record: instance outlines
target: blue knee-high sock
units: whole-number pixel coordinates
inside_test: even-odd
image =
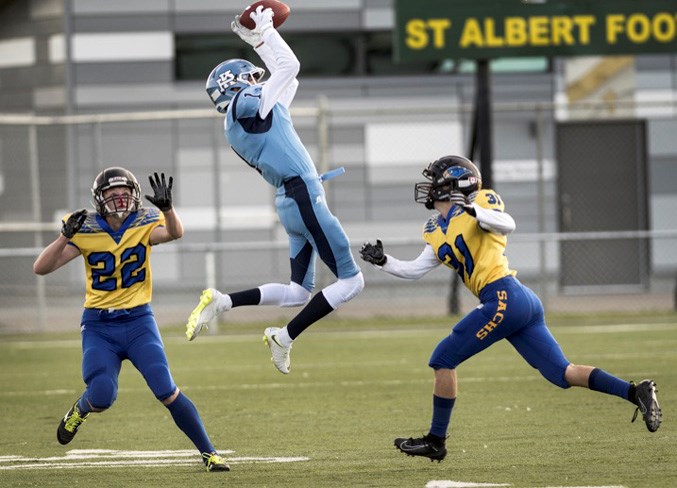
[[[215,450],[207,434],[199,414],[196,408],[190,399],[181,392],[180,392],[176,399],[170,404],[166,406],[170,412],[176,424],[194,444],[201,453],[216,451]]]
[[[629,382],[620,379],[596,367],[591,373],[588,380],[588,386],[590,390],[597,391],[620,397],[627,400],[629,391],[631,386]]]
[[[77,403],[78,409],[79,410],[81,415],[85,415],[92,411],[91,407],[90,407],[89,403],[85,397],[85,396],[84,392],[83,394],[80,398]]]
[[[452,411],[455,403],[455,399],[450,399],[439,397],[433,394],[433,411],[431,427],[429,433],[441,438],[445,439],[446,437]]]

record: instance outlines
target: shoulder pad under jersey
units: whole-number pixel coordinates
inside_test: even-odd
[[[476,203],[481,207],[487,209],[504,211],[504,204],[501,198],[497,193],[490,189],[481,189],[478,193],[474,201]]]
[[[434,231],[439,225],[438,218],[439,220],[439,213],[436,213],[429,217],[429,218],[424,225],[424,233],[429,233],[434,232]]]
[[[234,98],[232,110],[233,110],[233,115],[235,119],[254,117],[258,112],[261,101],[261,95],[262,85],[253,85],[247,87]]]

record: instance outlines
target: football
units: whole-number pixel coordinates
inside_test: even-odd
[[[278,0],[259,0],[250,5],[245,8],[240,16],[240,23],[245,27],[249,29],[255,29],[255,22],[250,18],[250,13],[255,11],[261,4],[264,8],[271,8],[273,11],[273,26],[276,28],[283,24],[290,14],[290,9],[288,5]]]

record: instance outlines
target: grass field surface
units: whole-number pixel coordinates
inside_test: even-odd
[[[393,437],[424,434],[430,425],[432,374],[426,363],[433,348],[454,322],[448,318],[323,322],[314,325],[293,347],[291,375],[277,373],[261,340],[262,324],[232,324],[221,327],[222,333],[186,342],[179,327],[162,330],[174,379],[197,406],[214,443],[230,462],[231,473],[206,473],[192,444],[175,426],[168,411],[154,397],[130,362],[123,365],[117,402],[105,413],[91,415],[71,444],[61,447],[54,436],[59,420],[84,388],[80,375],[81,354],[78,330],[60,335],[3,336],[0,345],[0,486],[58,487],[212,487],[409,487],[448,488],[482,486],[543,487],[677,487],[677,430],[672,415],[677,399],[677,318],[673,315],[620,317],[550,317],[551,328],[571,362],[594,365],[629,380],[655,379],[665,422],[656,433],[649,433],[640,418],[630,424],[634,406],[617,398],[581,389],[560,390],[543,379],[504,340],[459,367],[459,396],[453,413],[447,459],[439,464],[401,454],[392,446]]]

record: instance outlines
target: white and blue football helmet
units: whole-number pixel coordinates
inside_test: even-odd
[[[263,77],[265,73],[264,69],[256,66],[244,59],[230,59],[221,63],[212,70],[208,77],[205,88],[216,108],[219,113],[225,114],[229,103],[237,93],[248,86],[258,83]]]

